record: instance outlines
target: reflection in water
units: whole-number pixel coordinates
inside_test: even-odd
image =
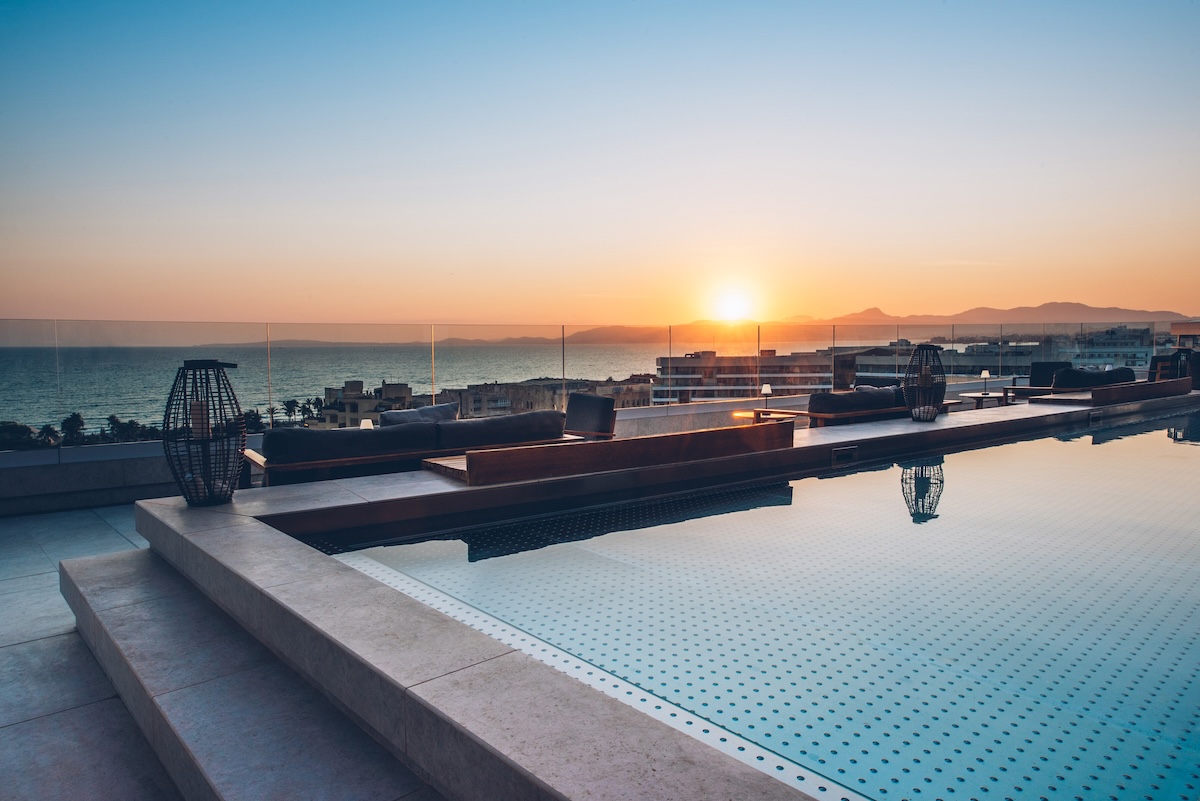
[[[1166,431],[1169,439],[1178,442],[1200,442],[1200,412],[1166,418],[1152,418],[1094,431],[1080,431],[1055,437],[1061,441],[1070,441],[1090,435],[1092,445],[1099,445],[1151,432]]]
[[[700,495],[679,496],[646,501],[634,504],[618,504],[540,519],[519,521],[480,528],[430,539],[460,539],[468,545],[468,561],[473,562],[547,547],[555,544],[585,540],[613,532],[635,530],[768,506],[787,506],[792,504],[792,488],[790,484],[783,483],[771,486],[715,491]]]
[[[1173,441],[1177,442],[1200,443],[1200,414],[1193,414],[1182,418],[1177,418],[1175,425],[1167,428],[1168,437]]]
[[[901,486],[908,509],[914,523],[920,524],[937,518],[936,510],[944,487],[943,456],[939,456],[902,463]]]

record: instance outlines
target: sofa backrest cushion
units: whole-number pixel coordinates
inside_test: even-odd
[[[278,428],[269,430],[263,435],[262,454],[269,463],[280,464],[387,454],[409,451],[431,451],[437,449],[437,422],[425,421],[372,429],[336,429]]]
[[[438,448],[443,450],[471,448],[477,446],[501,445],[553,440],[561,437],[564,433],[565,413],[555,410],[542,410],[502,416],[466,419],[454,421],[443,421],[436,423]]]
[[[1029,387],[1050,387],[1058,370],[1072,367],[1071,362],[1067,361],[1036,361],[1031,363],[1029,377]]]
[[[810,396],[807,411],[817,413],[831,413],[888,409],[905,406],[902,391],[899,387],[869,388],[859,386],[854,392],[818,393]]]
[[[1058,389],[1084,389],[1118,383],[1132,382],[1136,380],[1136,376],[1132,368],[1120,367],[1112,370],[1104,371],[1073,368],[1064,368],[1055,372],[1052,387]]]
[[[393,410],[385,411],[380,414],[380,425],[384,427],[423,421],[434,422],[457,419],[460,405],[456,402],[452,402],[405,410]]]

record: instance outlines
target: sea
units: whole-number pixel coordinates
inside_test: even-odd
[[[561,343],[509,345],[439,345],[434,357],[428,345],[383,345],[273,346],[269,354],[263,346],[145,347],[0,347],[0,421],[16,421],[37,430],[47,423],[59,428],[63,419],[76,411],[83,416],[88,432],[97,432],[110,415],[148,425],[161,426],[166,403],[177,370],[189,359],[218,359],[238,366],[226,370],[243,410],[257,409],[265,416],[268,405],[282,409],[285,400],[323,396],[326,387],[342,387],[347,380],[362,380],[367,387],[378,387],[383,381],[408,383],[414,394],[429,394],[436,384],[437,391],[477,384],[517,382],[534,378],[623,379],[635,374],[655,373],[657,357],[669,355],[662,345],[570,345],[564,353]]]
[[[438,344],[434,354],[429,344],[351,344],[339,343],[271,344],[226,344],[195,346],[0,347],[0,421],[15,421],[37,430],[48,423],[60,429],[63,418],[77,412],[84,418],[87,433],[97,433],[110,417],[160,427],[173,379],[185,360],[214,359],[237,365],[227,371],[242,410],[256,409],[265,417],[269,405],[282,411],[285,401],[323,397],[326,387],[341,388],[346,381],[361,380],[368,389],[384,383],[407,383],[415,395],[488,383],[507,383],[539,378],[596,380],[625,379],[634,374],[656,374],[656,358],[701,350],[717,350],[722,356],[755,354],[757,342],[675,342],[673,348],[664,343],[608,344],[568,344],[564,350],[562,342]],[[815,340],[770,343],[779,353],[810,352],[831,343]],[[887,343],[886,334],[878,339],[839,340],[838,344],[850,347]]]

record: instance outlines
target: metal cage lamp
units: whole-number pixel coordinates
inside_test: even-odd
[[[903,391],[905,402],[911,412],[912,420],[917,421],[930,422],[936,419],[941,410],[945,395],[947,382],[940,356],[941,346],[929,344],[919,344],[913,351],[903,379]]]
[[[177,372],[166,406],[163,427],[163,447],[173,476],[188,504],[194,506],[214,505],[229,502],[237,485],[246,446],[245,421],[225,368],[235,368],[236,364],[223,363],[216,360],[187,360]]]

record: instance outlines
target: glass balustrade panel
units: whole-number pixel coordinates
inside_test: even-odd
[[[760,388],[758,362],[761,345],[759,326],[753,323],[717,323],[704,322],[670,326],[671,358],[666,362],[660,359],[658,366],[659,378],[669,382],[668,397],[679,403],[689,403],[758,397]]]
[[[1148,371],[1151,358],[1156,350],[1155,324],[1150,322],[1121,322],[1117,323],[1086,323],[1081,325],[1077,339],[1078,351],[1072,360],[1075,367],[1109,370],[1121,367],[1132,368],[1138,377],[1144,377]]]
[[[583,386],[576,390],[611,396],[617,409],[649,406],[670,402],[668,375],[659,373],[659,362],[671,357],[669,329],[665,326],[566,326],[563,330],[565,349],[565,375],[569,382],[584,382]]]
[[[945,350],[941,353],[948,383],[980,382],[983,370],[988,370],[990,382],[994,380],[995,384],[989,383],[989,390],[998,388],[1005,375],[1011,374],[1010,365],[1005,362],[1009,355],[1003,328],[1000,324],[957,324],[941,329],[948,341],[938,341],[933,344],[943,344]],[[1025,369],[1028,370],[1028,360],[1025,360]]]
[[[254,409],[254,399],[266,390],[266,326],[261,323],[212,323],[121,321],[57,321],[57,357],[60,380],[61,412],[65,427],[64,444],[93,444],[160,439],[165,407],[176,373],[186,360],[214,359],[238,365],[226,370],[243,411]]]
[[[270,323],[270,392],[258,398],[265,418],[277,425],[304,426],[318,428],[343,428],[377,424],[382,411],[429,404],[434,379],[431,326],[416,324],[318,324]]]
[[[63,410],[57,352],[55,346],[55,323],[49,320],[30,320],[4,319],[0,322],[0,379],[4,400],[0,413],[0,450],[27,450],[55,446],[60,440],[62,420],[66,414]]]
[[[854,358],[855,385],[887,386],[900,384],[912,350],[910,343],[900,340],[899,328],[894,325],[836,325],[832,335],[836,343],[837,351],[843,358],[851,354]]]
[[[485,417],[544,409],[565,409],[566,394],[576,385],[565,374],[563,328],[559,325],[440,325],[435,328],[436,379],[437,403],[458,402],[461,417]]]
[[[848,347],[842,355],[837,355],[833,326],[780,323],[768,323],[760,326],[760,347],[757,384],[770,386],[770,400],[795,395],[803,395],[835,389],[848,389],[854,385],[854,356]]]

